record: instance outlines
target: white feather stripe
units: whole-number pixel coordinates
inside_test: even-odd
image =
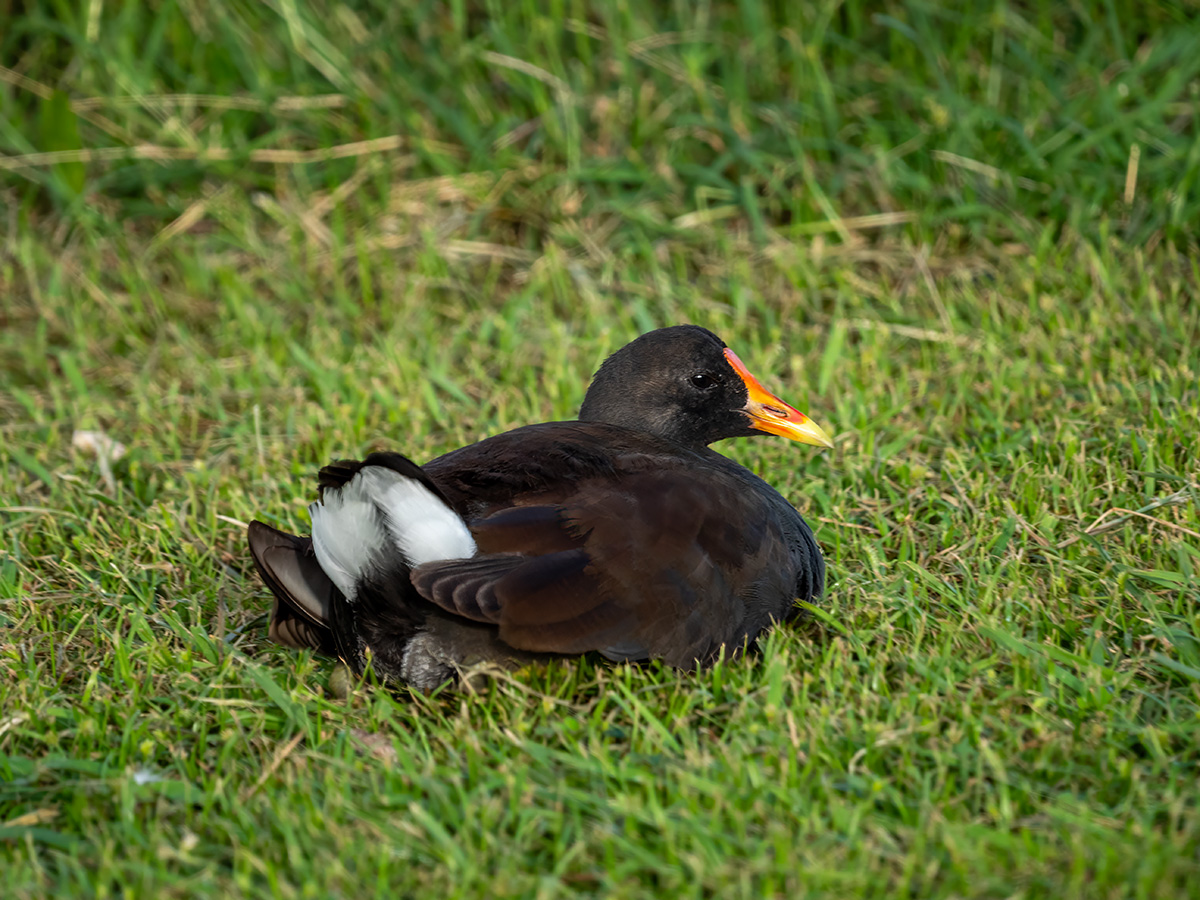
[[[373,466],[361,471],[354,481],[361,479],[364,491],[376,500],[385,515],[388,529],[394,545],[410,567],[437,560],[467,558],[473,556],[477,549],[469,530],[461,517],[418,481],[403,477],[388,468]]]
[[[370,566],[384,554],[389,543],[382,519],[372,501],[349,489],[352,485],[341,491],[325,491],[323,502],[314,502],[309,508],[312,524],[313,549],[321,568],[349,600],[354,601],[358,581]]]
[[[370,569],[387,569],[387,557],[396,552],[409,568],[431,561],[472,557],[477,549],[464,521],[422,484],[380,465],[361,469],[341,490],[325,490],[323,502],[310,504],[314,552],[322,569],[349,600],[354,601],[357,585]]]

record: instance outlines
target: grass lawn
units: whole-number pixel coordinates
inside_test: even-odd
[[[387,2],[0,0],[0,892],[6,897],[595,897],[1182,898],[1200,890],[1200,17],[1195,3],[1001,1],[966,12],[926,0],[906,2]],[[418,461],[518,424],[572,417],[598,361],[643,330],[687,320],[715,329],[765,382],[836,436],[831,453],[765,438],[720,447],[773,483],[812,523],[830,566],[828,593],[802,624],[773,632],[753,657],[696,674],[575,659],[521,671],[466,695],[413,696],[345,682],[328,661],[266,642],[268,595],[250,565],[242,524],[254,517],[304,532],[317,468],[330,458],[395,447]],[[100,431],[129,448],[111,464],[72,444],[75,431]]]

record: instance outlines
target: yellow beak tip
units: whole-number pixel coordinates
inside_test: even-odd
[[[823,429],[813,423],[810,422],[811,431],[809,433],[810,440],[807,442],[813,445],[827,449],[833,449],[835,445],[833,441]]]

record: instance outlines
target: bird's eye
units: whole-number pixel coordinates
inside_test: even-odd
[[[710,390],[716,387],[719,382],[713,375],[706,373],[699,373],[691,376],[690,380],[693,386],[702,390]]]

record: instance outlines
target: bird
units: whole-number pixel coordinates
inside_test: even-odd
[[[275,642],[339,658],[359,677],[369,668],[386,684],[428,692],[456,683],[464,671],[482,664],[514,669],[538,659],[596,653],[613,662],[658,661],[688,672],[707,666],[724,654],[738,656],[772,625],[790,620],[824,593],[826,566],[813,532],[792,504],[760,477],[708,446],[725,438],[776,435],[827,449],[834,443],[814,421],[767,390],[717,334],[697,325],[677,325],[646,332],[605,359],[590,382],[576,420],[529,424],[467,445],[420,465],[391,450],[328,464],[318,473],[318,499],[310,505],[311,536],[294,535],[257,520],[248,524],[248,543],[255,566],[275,598],[267,635]]]

